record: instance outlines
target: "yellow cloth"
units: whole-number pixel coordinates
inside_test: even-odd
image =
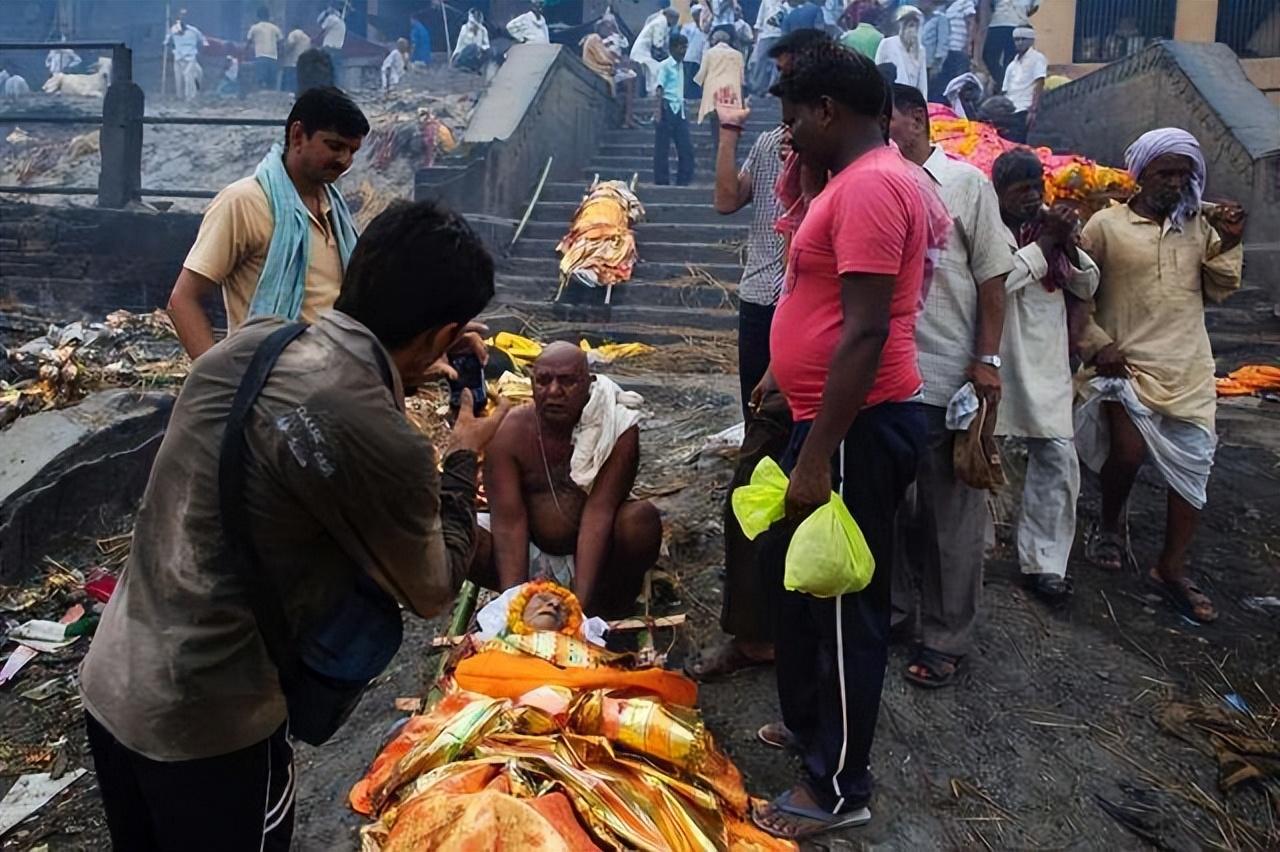
[[[1092,215],[1082,232],[1082,245],[1100,267],[1100,281],[1094,301],[1093,314],[1085,330],[1081,350],[1086,362],[1108,343],[1115,342],[1132,369],[1134,388],[1141,402],[1159,414],[1196,423],[1214,432],[1216,401],[1214,375],[1215,366],[1204,318],[1205,299],[1220,302],[1241,286],[1243,246],[1222,252],[1220,235],[1199,215],[1189,220],[1180,232],[1137,215],[1128,205],[1118,205]]]
[[[281,31],[275,24],[268,21],[259,21],[249,28],[246,39],[253,44],[255,58],[263,58],[278,59],[278,44],[283,38]]]
[[[732,105],[741,107],[744,70],[744,61],[742,53],[727,44],[720,44],[706,50],[694,81],[703,87],[703,91],[699,109],[698,120],[700,124],[707,115],[715,111],[717,94],[723,89],[727,89],[732,98]]]
[[[1252,395],[1261,391],[1280,391],[1280,366],[1268,365],[1245,365],[1230,373],[1225,377],[1216,380],[1216,391],[1218,396],[1233,396]]]
[[[230,331],[244,322],[264,265],[273,230],[272,214],[264,191],[256,179],[251,176],[236,181],[220,191],[207,208],[195,241],[182,266],[221,285]],[[340,289],[343,273],[338,244],[328,223],[329,203],[324,200],[321,220],[309,214],[309,258],[300,320],[311,324],[324,312],[332,308]]]

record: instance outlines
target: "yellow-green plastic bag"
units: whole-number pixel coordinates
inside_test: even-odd
[[[830,500],[811,514],[802,522],[792,538],[785,558],[784,587],[789,590],[825,598],[863,590],[870,583],[875,567],[874,558],[859,527],[840,496],[833,493]]]
[[[840,496],[833,493],[830,500],[802,522],[792,538],[785,560],[784,585],[786,589],[821,597],[833,597],[841,594],[860,591],[868,585],[874,572],[874,559],[862,533]],[[785,497],[789,481],[776,462],[767,457],[758,463],[748,484],[735,489],[731,498],[733,511],[746,537],[752,541],[785,515]]]
[[[748,540],[753,540],[785,515],[785,496],[788,485],[788,478],[772,458],[765,457],[757,465],[752,474],[749,484],[736,488],[731,495],[731,505],[741,528]]]

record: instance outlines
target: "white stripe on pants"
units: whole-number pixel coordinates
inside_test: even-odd
[[[1080,490],[1080,475],[1078,459],[1073,440],[1060,438],[1025,438],[1028,456],[1018,525],[1017,544],[1019,561],[1023,574],[1047,574],[1061,577],[1065,575],[1075,535],[1077,498]]]

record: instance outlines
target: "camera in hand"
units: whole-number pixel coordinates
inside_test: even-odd
[[[464,389],[469,389],[472,395],[474,416],[481,416],[487,404],[487,397],[482,365],[478,357],[471,353],[451,355],[449,361],[459,378],[449,380],[450,394],[450,407],[456,409],[461,406],[461,394]]]

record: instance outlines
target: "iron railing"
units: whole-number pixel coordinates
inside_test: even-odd
[[[1280,57],[1280,3],[1275,0],[1219,0],[1216,27],[1216,40],[1226,44],[1240,56],[1245,58]]]
[[[140,186],[143,125],[247,126],[284,127],[284,119],[163,116],[144,116],[145,97],[142,90],[132,80],[132,52],[124,43],[77,41],[73,42],[0,42],[0,50],[46,50],[59,49],[112,51],[112,80],[104,98],[102,115],[45,115],[37,113],[0,113],[0,122],[32,124],[76,124],[101,126],[99,187],[0,185],[0,193],[20,194],[97,195],[99,207],[120,208],[141,197],[178,198],[213,198],[217,193],[211,190],[187,188],[147,188]]]
[[[1173,38],[1177,0],[1077,0],[1074,47],[1074,62],[1112,62],[1137,53],[1156,40]]]

